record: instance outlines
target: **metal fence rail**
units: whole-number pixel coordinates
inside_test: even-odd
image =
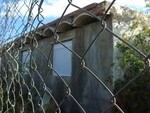
[[[107,92],[111,95],[111,99],[108,108],[103,109],[102,113],[108,113],[111,109],[116,108],[118,109],[119,113],[125,113],[122,109],[117,103],[116,99],[118,95],[123,90],[127,88],[138,78],[144,74],[145,72],[149,70],[150,64],[150,56],[146,55],[135,47],[129,43],[124,40],[107,27],[107,23],[105,21],[107,15],[109,11],[112,7],[116,0],[113,0],[109,5],[105,12],[101,18],[90,12],[80,7],[75,4],[73,4],[73,0],[68,0],[68,3],[63,12],[53,32],[53,37],[52,41],[55,43],[60,44],[72,53],[76,57],[80,60],[80,69],[76,73],[74,77],[68,82],[53,68],[53,64],[51,58],[53,47],[49,50],[49,54],[45,55],[42,50],[39,49],[39,41],[35,38],[37,30],[41,26],[50,28],[43,22],[45,18],[42,14],[43,10],[42,5],[45,0],[13,0],[11,1],[3,1],[0,8],[0,13],[1,11],[0,18],[1,23],[0,26],[0,55],[1,59],[0,90],[0,113],[25,113],[30,112],[32,113],[39,112],[43,113],[48,112],[54,112],[54,111],[46,111],[46,110],[43,104],[43,94],[47,93],[53,102],[53,105],[49,105],[50,109],[51,107],[55,108],[55,113],[56,112],[61,113],[62,109],[61,107],[69,100],[73,101],[77,105],[81,112],[86,113],[87,112],[78,100],[73,96],[72,91],[72,86],[75,80],[79,77],[81,72],[85,70],[96,80],[102,85]],[[144,69],[142,70],[136,75],[131,80],[115,93],[107,86],[101,78],[100,78],[88,67],[86,65],[85,57],[91,48],[94,43],[104,31],[109,33],[122,42],[133,51],[137,53],[137,55],[141,56],[145,65]],[[88,47],[85,51],[81,57],[76,51],[72,50],[65,45],[63,43],[60,39],[60,34],[57,32],[61,22],[62,22],[64,16],[69,7],[74,7],[87,14],[94,18],[100,22],[101,22],[101,28]],[[35,61],[33,55],[35,51],[39,52],[47,62],[47,64],[45,64],[49,70],[57,75],[59,81],[63,83],[66,90],[63,98],[61,101],[57,101],[55,95],[53,95],[52,91],[47,84],[41,73],[38,69],[38,66]],[[27,49],[26,58],[27,61],[29,55],[31,58],[31,62],[29,66],[31,71],[25,69],[29,76],[29,84],[24,75],[24,73],[20,72],[21,68],[24,64],[20,60],[20,52],[25,45]],[[32,72],[36,73],[36,75],[40,80],[40,86],[37,86],[37,82],[34,76],[32,76]],[[33,11],[35,7],[38,13],[33,15]],[[21,12],[23,8],[26,8],[26,12],[24,13]],[[25,36],[24,40],[19,41],[19,38],[23,38],[21,37]],[[26,41],[28,41],[28,37],[31,37],[29,42],[27,45]],[[3,57],[5,59],[3,62]],[[34,97],[36,93],[36,98]]]

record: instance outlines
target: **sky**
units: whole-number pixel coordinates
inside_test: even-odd
[[[53,20],[59,17],[60,17],[66,7],[68,3],[68,0],[44,0],[43,4],[42,5],[42,10],[43,8],[42,15],[45,19],[47,22],[47,18],[51,18],[49,19]],[[143,0],[116,0],[115,4],[123,6],[125,6],[129,7],[133,9],[139,10],[144,8],[145,6],[145,1]],[[28,6],[31,6],[31,1],[37,1],[35,0],[17,0],[20,2],[17,5],[17,7],[20,11],[22,16],[26,14],[26,10],[27,12],[29,8]],[[94,3],[99,3],[103,1],[104,0],[72,0],[72,3],[80,7],[83,7],[87,5],[96,2]],[[35,6],[32,11],[33,16],[36,16],[38,13],[38,5],[35,5]],[[67,11],[66,14],[71,12],[75,10],[76,10],[76,8],[72,6],[70,6]],[[11,5],[10,6],[12,5],[11,2],[7,2]],[[106,0],[110,2],[113,0]],[[1,15],[3,15],[3,13],[1,10]],[[3,0],[6,1],[12,1],[10,0]],[[1,0],[0,0],[1,3],[3,1]],[[38,0],[40,1],[42,0]]]
[[[68,3],[68,0],[44,0],[44,2],[42,6],[43,10],[42,16],[43,15],[45,17],[52,17],[57,18],[55,17],[60,17]],[[144,8],[145,6],[145,1],[143,0],[116,0],[115,4],[123,6],[131,7],[130,8],[138,10]],[[94,3],[99,3],[103,1],[104,0],[72,0],[72,3],[80,7],[83,7],[87,5],[96,2]],[[66,13],[69,13],[75,10],[76,10],[76,8],[72,6],[70,6],[67,11]],[[35,12],[34,14],[36,14],[36,8],[35,9],[34,13]],[[113,0],[106,0],[111,2]]]
[[[62,15],[62,14],[68,3],[68,0],[44,0],[43,4],[42,5],[43,10],[42,14],[45,18],[45,20],[43,21],[48,22],[54,20]],[[143,0],[116,0],[115,5],[126,6],[132,9],[139,10],[143,10],[145,6],[145,1]],[[83,7],[89,4],[94,3],[99,3],[103,1],[104,0],[72,0],[72,3],[80,7]],[[75,10],[78,10],[75,7],[71,6],[67,9],[66,14],[67,14]],[[36,8],[34,9],[33,10],[34,14],[37,14],[37,8]],[[112,2],[112,0],[108,0],[106,1]],[[47,19],[48,18],[50,19]]]
[[[0,0],[0,22],[1,20],[0,29],[0,36],[3,35],[3,37],[9,37],[9,35],[13,36],[13,35],[17,34],[22,31],[22,30],[25,25],[24,23],[28,22],[27,21],[27,17],[29,13],[29,10],[31,6],[31,2],[36,1],[37,1],[37,4],[34,4],[34,6],[32,9],[32,16],[33,20],[38,13],[38,9],[39,3],[41,0],[16,0],[15,1],[19,1],[15,4],[11,2],[15,0],[5,0]],[[40,20],[44,20],[42,22],[45,24],[50,22],[60,17],[68,4],[68,0],[44,0],[42,6],[41,13],[39,13],[43,16],[40,16]],[[116,0],[115,5],[126,6],[133,9],[139,10],[143,10],[145,6],[145,1],[143,0]],[[83,7],[89,4],[94,3],[99,3],[103,1],[104,0],[72,0],[72,3],[80,7]],[[3,18],[6,14],[7,11],[10,11],[7,14],[8,17],[12,17],[8,19],[7,18],[6,30],[10,30],[8,31],[4,31],[5,24],[2,24],[6,22]],[[75,7],[71,6],[67,9],[66,14],[67,14],[75,10],[78,10]],[[36,20],[34,23],[35,27],[38,24],[39,20]],[[2,4],[2,1],[4,1],[8,3],[6,4]],[[110,2],[113,0],[106,0]],[[1,37],[0,39],[1,41]]]

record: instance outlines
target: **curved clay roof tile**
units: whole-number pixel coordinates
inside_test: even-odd
[[[29,35],[25,35],[22,40],[23,43],[29,43],[31,39],[31,37]]]
[[[35,35],[36,39],[38,40],[42,38],[43,36],[40,32],[36,32]]]
[[[70,22],[66,21],[64,21],[59,25],[58,30],[58,32],[61,32],[59,33],[64,32],[73,28],[73,26]]]
[[[44,37],[48,37],[53,35],[54,33],[54,29],[51,27],[47,27],[49,28],[44,29],[43,34]]]
[[[74,19],[73,24],[75,26],[82,26],[88,24],[97,20],[97,19],[92,16],[92,15],[85,13],[83,13],[81,14]]]

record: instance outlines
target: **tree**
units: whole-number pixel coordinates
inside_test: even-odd
[[[125,113],[150,113],[150,107],[149,109],[150,103],[150,72],[148,71],[147,71],[140,76],[126,88],[121,92],[119,94],[117,100],[122,103],[117,103],[121,106]],[[141,56],[131,49],[124,45],[124,43],[120,42],[118,42],[116,46],[121,53],[122,55],[117,59],[120,61],[119,65],[124,72],[124,76],[123,79],[117,79],[115,82],[115,87],[114,92],[116,92],[126,84],[133,78],[139,74],[141,70],[145,68],[144,61],[141,57]],[[137,19],[139,20],[133,22],[133,23],[130,27],[130,31],[133,32],[137,31],[138,28],[138,33],[132,37],[130,36],[126,33],[123,34],[123,39],[130,43],[135,47],[146,55],[149,55],[150,53],[150,29],[148,24],[143,26],[143,22],[141,19]],[[150,17],[148,17],[149,18],[150,20]]]

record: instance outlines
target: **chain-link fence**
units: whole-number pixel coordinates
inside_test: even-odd
[[[2,1],[0,9],[0,22],[1,20],[0,29],[0,79],[0,112],[3,113],[36,113],[52,113],[56,112],[63,113],[78,113],[82,112],[87,113],[110,113],[115,112],[124,113],[126,108],[122,109],[123,98],[117,99],[119,94],[120,94],[138,79],[141,79],[146,72],[148,77],[150,76],[149,72],[150,62],[149,53],[145,53],[121,37],[114,33],[112,19],[115,17],[109,12],[116,0],[114,0],[110,3],[104,2],[97,4],[95,3],[82,8],[74,4],[72,0],[68,0],[61,16],[58,20],[45,24],[44,20],[48,18],[43,16],[43,4],[45,4],[44,0],[11,0],[13,1],[5,0],[7,1]],[[114,44],[116,40],[123,43],[127,48],[140,57],[144,67],[140,70],[122,86],[114,92],[113,70],[113,63],[115,63],[113,58]],[[74,7],[78,10],[65,16],[65,14],[70,7]],[[149,113],[150,110],[147,111],[142,113]],[[146,89],[145,92],[149,92]]]

